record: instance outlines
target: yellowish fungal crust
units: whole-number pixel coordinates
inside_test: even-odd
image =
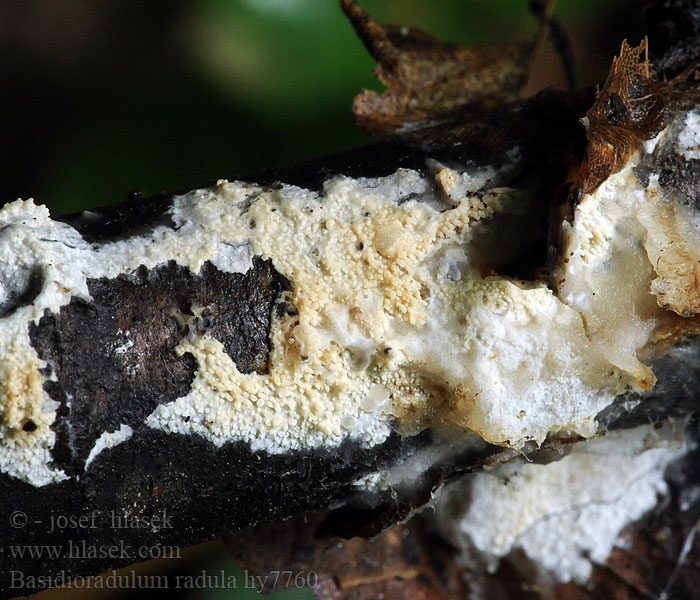
[[[24,338],[18,336],[11,341],[0,367],[0,396],[8,401],[1,406],[3,410],[0,418],[5,426],[11,430],[19,430],[30,421],[35,425],[39,424],[50,425],[52,421],[46,422],[46,413],[42,411],[43,398],[42,392],[43,378],[38,371],[43,365],[31,348],[21,342],[27,342]],[[49,417],[54,416],[48,412]]]
[[[645,227],[648,233],[646,248],[649,260],[654,269],[655,277],[651,285],[651,291],[660,306],[669,309],[682,316],[687,317],[700,313],[700,245],[698,241],[698,230],[700,223],[696,208],[683,201],[665,201],[658,183],[658,176],[651,179],[647,192],[646,210],[640,211],[639,220]]]
[[[649,389],[655,377],[637,356],[657,327],[663,304],[682,314],[697,311],[696,270],[700,253],[697,219],[692,208],[669,198],[652,177],[645,189],[634,170],[673,129],[669,129],[578,203],[572,223],[564,223],[562,262],[556,275],[557,293],[542,284],[496,275],[499,261],[513,260],[532,234],[521,222],[534,201],[524,191],[502,186],[518,155],[513,151],[502,168],[449,167],[428,159],[428,175],[402,168],[386,178],[358,179],[340,176],[328,180],[320,193],[284,184],[270,188],[221,180],[216,186],[173,198],[171,215],[176,227],[158,227],[151,233],[92,247],[70,226],[50,220],[47,210],[29,201],[12,203],[0,210],[0,306],[39,278],[36,297],[0,317],[0,470],[40,486],[66,476],[49,468],[56,404],[44,390],[43,365],[29,342],[28,327],[48,310],[55,314],[75,296],[89,301],[87,278],[112,278],[173,260],[197,273],[206,260],[227,273],[247,272],[255,255],[269,260],[292,285],[283,298],[296,312],[271,320],[269,373],[242,374],[214,336],[192,334],[176,351],[194,355],[198,371],[188,394],[156,409],[145,421],[152,428],[203,435],[218,445],[239,439],[257,450],[273,452],[336,445],[349,438],[370,446],[384,441],[393,429],[412,433],[428,426],[473,430],[489,442],[520,447],[527,441],[541,442],[549,433],[567,429],[588,437],[596,433],[595,415],[626,389]],[[29,419],[37,430],[21,430]]]
[[[668,309],[686,318],[700,312],[700,215],[694,202],[672,187],[661,187],[658,173],[648,173],[644,182],[643,170],[650,170],[649,164],[662,163],[665,156],[686,156],[694,147],[700,126],[697,114],[692,113],[678,118],[657,136],[632,155],[623,169],[607,178],[593,193],[584,195],[574,212],[573,223],[563,222],[561,262],[556,277],[559,297],[569,306],[579,312],[586,325],[586,335],[612,365],[634,376],[634,388],[650,389],[656,381],[651,369],[639,361],[637,355],[649,341]]]
[[[647,342],[657,323],[659,308],[650,290],[653,277],[653,269],[644,247],[646,232],[637,217],[648,200],[646,193],[633,171],[639,160],[639,155],[635,154],[624,169],[608,178],[595,192],[584,196],[575,211],[573,224],[564,223],[564,242],[560,271],[557,275],[559,297],[569,306],[578,312],[585,323],[586,334],[595,349],[617,368],[627,372],[635,378],[634,387],[648,389],[654,384],[654,377],[650,369],[638,360],[637,353]]]
[[[214,340],[195,340],[179,347],[194,354],[200,369],[190,395],[156,409],[148,424],[179,432],[198,431],[219,444],[229,439],[244,439],[255,447],[273,452],[339,442],[347,436],[374,445],[387,437],[394,416],[406,430],[442,422],[473,429],[489,442],[519,446],[529,440],[542,441],[550,431],[568,429],[591,436],[597,427],[593,417],[633,380],[609,363],[586,337],[582,319],[542,284],[527,284],[500,277],[481,278],[469,244],[480,228],[498,227],[499,218],[528,211],[529,199],[515,190],[501,187],[469,191],[467,183],[478,179],[434,163],[451,204],[447,207],[416,197],[429,192],[418,172],[401,170],[389,177],[369,181],[339,177],[329,181],[321,195],[288,186],[268,191],[237,182],[221,181],[215,189],[196,192],[178,202],[193,202],[196,210],[211,213],[205,220],[223,224],[220,235],[247,240],[252,254],[271,259],[276,269],[291,281],[293,290],[286,297],[299,314],[274,321],[269,375],[242,375]],[[206,420],[197,414],[217,415]]]

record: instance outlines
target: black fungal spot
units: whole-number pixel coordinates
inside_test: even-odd
[[[197,363],[192,355],[176,356],[175,349],[189,330],[201,335],[207,333],[222,342],[227,353],[242,373],[266,373],[270,348],[269,333],[273,309],[280,293],[291,285],[274,269],[270,262],[255,258],[251,269],[245,273],[224,273],[207,261],[197,275],[172,261],[150,270],[142,266],[132,275],[120,275],[114,279],[89,279],[88,286],[92,303],[74,299],[56,315],[47,311],[37,324],[30,324],[30,339],[39,356],[47,365],[45,372],[55,374],[55,381],[46,381],[45,389],[60,405],[53,428],[58,436],[52,455],[56,466],[70,472],[80,472],[96,439],[105,431],[116,431],[122,423],[137,428],[158,405],[188,394]],[[200,317],[193,316],[192,306],[202,307]]]
[[[289,302],[285,301],[281,301],[276,305],[275,315],[277,318],[281,318],[285,316],[297,316],[298,312],[296,308]]]
[[[37,426],[32,420],[28,420],[23,424],[22,429],[23,431],[28,432],[32,432],[36,430]]]
[[[421,198],[421,194],[414,192],[412,192],[398,199],[397,204],[398,205],[402,205],[412,200],[420,200]]]

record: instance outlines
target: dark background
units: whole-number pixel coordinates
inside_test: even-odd
[[[382,88],[371,79],[372,62],[341,13],[336,0],[0,0],[0,190],[2,203],[31,196],[57,214],[121,201],[132,189],[148,193],[185,190],[222,177],[228,178],[365,144],[370,138],[355,128],[349,110],[352,95],[361,87]],[[502,43],[533,38],[537,26],[524,0],[365,0],[361,3],[378,21],[417,25],[444,39],[464,43]],[[573,36],[582,80],[589,85],[603,78],[623,35],[636,43],[640,0],[559,0],[556,12]],[[547,85],[562,86],[561,70],[553,55],[544,55],[528,93]]]

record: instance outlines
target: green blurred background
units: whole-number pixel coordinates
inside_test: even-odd
[[[57,214],[122,201],[128,192],[179,191],[201,186],[219,178],[236,178],[254,171],[353,148],[373,141],[354,126],[349,107],[353,96],[361,87],[382,89],[371,77],[373,64],[334,0],[0,0],[0,190],[2,203],[31,196]],[[528,12],[526,0],[362,0],[361,4],[379,21],[419,26],[440,38],[461,43],[502,43],[533,38],[538,24]],[[588,86],[603,79],[623,36],[638,42],[641,0],[558,0],[556,13],[572,36],[581,81]],[[187,554],[187,559],[145,565],[145,572],[190,573],[226,571],[241,576],[241,571],[221,544],[210,544]],[[549,48],[539,60],[528,94],[547,86],[562,87],[564,79],[557,59]],[[169,591],[168,598],[246,598],[256,594],[235,596],[231,590]],[[88,595],[71,590],[64,593],[69,598],[138,597],[138,590],[116,590]]]
[[[348,108],[355,92],[362,87],[382,89],[371,77],[372,62],[341,13],[336,0],[99,0],[1,0],[0,5],[0,187],[3,203],[23,196],[49,205],[55,215],[119,201],[132,189],[148,193],[188,189],[222,177],[232,177],[365,144],[370,138],[355,128]],[[500,43],[533,38],[537,22],[528,12],[525,0],[365,0],[361,3],[378,21],[417,25],[440,38],[463,43]],[[593,83],[605,74],[612,53],[619,47],[621,26],[634,39],[639,0],[559,0],[556,11],[573,36],[584,83]],[[554,56],[545,56],[534,86],[561,85],[561,72]]]

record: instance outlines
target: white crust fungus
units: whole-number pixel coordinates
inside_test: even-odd
[[[668,490],[663,476],[666,466],[684,453],[681,430],[668,425],[662,431],[647,425],[630,430],[618,430],[604,437],[575,444],[567,456],[547,464],[533,464],[520,459],[491,470],[473,474],[446,488],[436,506],[435,520],[442,534],[458,548],[461,563],[495,571],[501,558],[518,549],[538,568],[543,579],[584,584],[589,577],[594,563],[604,565],[624,526],[641,518]],[[521,563],[514,552],[516,564]]]
[[[16,201],[0,210],[0,304],[27,285],[30,277],[40,273],[41,284],[35,299],[0,318],[0,470],[39,486],[66,476],[48,467],[56,405],[43,389],[42,363],[28,341],[28,324],[78,297],[89,300],[86,278],[110,277],[173,260],[196,273],[207,259],[225,272],[246,272],[254,255],[268,259],[293,287],[284,297],[298,313],[272,319],[269,374],[242,374],[213,336],[189,337],[176,351],[193,353],[198,365],[195,380],[188,395],[157,408],[145,421],[152,428],[203,435],[217,445],[240,439],[255,449],[273,452],[336,445],[348,437],[370,446],[384,441],[396,423],[407,432],[442,424],[472,429],[490,443],[520,447],[527,441],[542,442],[549,433],[567,429],[587,437],[596,433],[595,415],[624,390],[650,388],[654,375],[636,356],[654,331],[661,302],[678,312],[696,310],[680,292],[689,276],[680,259],[698,254],[697,219],[677,203],[669,205],[653,180],[645,190],[633,172],[640,154],[579,203],[572,223],[564,224],[564,255],[556,294],[544,284],[498,276],[488,257],[511,260],[530,236],[525,220],[532,200],[524,191],[502,186],[503,174],[513,168],[457,170],[429,160],[430,178],[405,168],[387,177],[365,179],[334,176],[319,193],[284,184],[270,188],[228,181],[175,198],[171,212],[176,228],[158,227],[151,233],[97,246],[88,245],[72,227],[51,220],[47,210],[30,201]],[[36,432],[20,431],[27,419],[37,425]],[[684,128],[681,140],[693,138]]]

